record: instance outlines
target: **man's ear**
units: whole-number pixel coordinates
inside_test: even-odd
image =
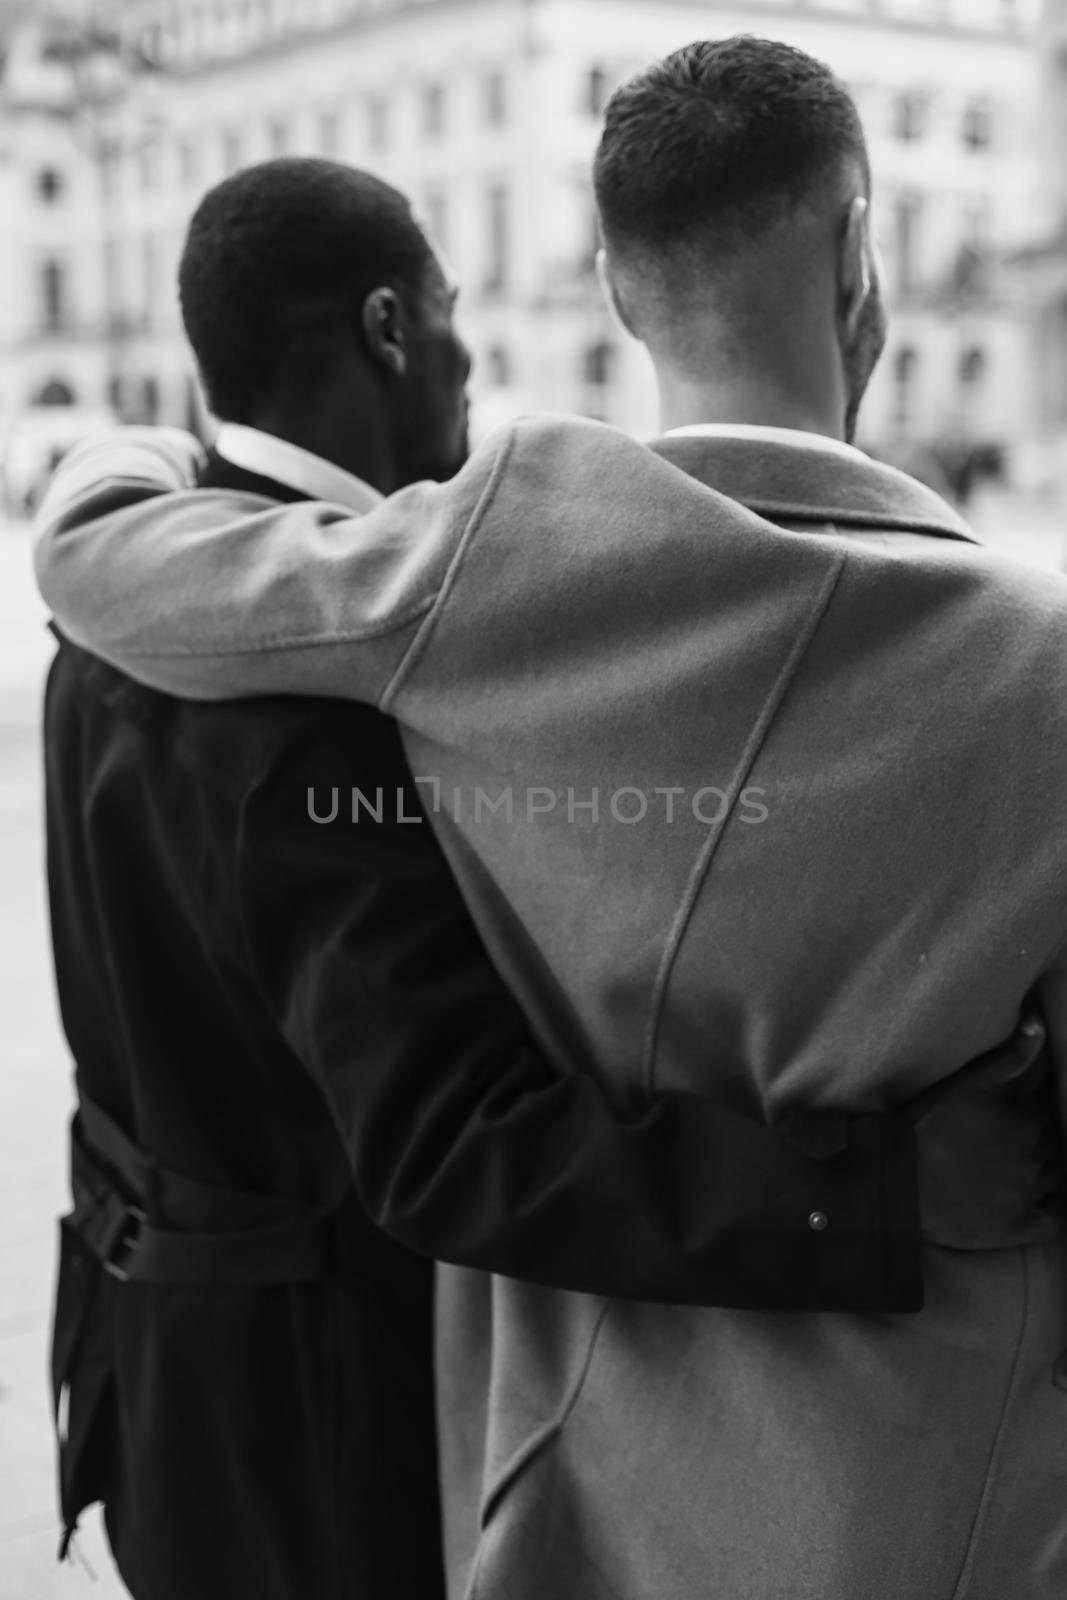
[[[856,196],[849,205],[839,258],[839,289],[842,322],[847,335],[853,335],[858,327],[878,274],[878,267],[870,220],[870,203],[866,197]]]
[[[605,249],[601,248],[596,252],[595,263],[597,277],[602,294],[613,317],[624,331],[633,338],[638,338],[631,318],[619,289],[612,264]]]
[[[398,297],[392,289],[382,287],[371,291],[364,302],[361,314],[362,332],[372,359],[394,377],[403,378],[406,373],[408,360],[402,310]]]

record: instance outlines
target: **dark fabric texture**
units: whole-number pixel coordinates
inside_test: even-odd
[[[106,1274],[71,1229],[64,1225],[53,1351],[58,1391],[67,1380],[60,1487],[71,1513],[102,1497],[111,1544],[124,1580],[138,1600],[284,1600],[442,1596],[432,1361],[432,1267],[371,1225],[353,1187],[348,1161],[325,1099],[293,1054],[256,981],[231,890],[242,783],[258,775],[279,730],[269,716],[240,738],[237,715],[222,716],[215,742],[184,726],[180,703],[145,693],[63,644],[50,677],[46,719],[50,887],[59,997],[80,1083],[161,1164],[209,1186],[255,1194],[264,1218],[335,1207],[333,1271],[310,1283],[253,1288],[123,1283]],[[206,1227],[209,1218],[161,1212],[159,1193],[148,1214],[162,1228]],[[288,500],[285,487],[256,481],[240,486]],[[385,719],[366,719],[386,732],[386,760],[398,761]],[[216,457],[208,472],[233,473]]]

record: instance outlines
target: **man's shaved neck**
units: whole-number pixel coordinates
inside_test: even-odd
[[[757,424],[797,429],[844,438],[847,399],[835,328],[835,304],[832,273],[824,268],[818,275],[799,273],[794,293],[785,274],[780,283],[751,284],[741,293],[718,294],[713,283],[685,299],[682,316],[672,312],[669,324],[649,327],[645,337],[656,371],[663,430],[701,422]]]
[[[249,420],[252,425],[322,457],[388,495],[400,486],[392,428],[378,392],[369,375],[362,386],[348,374],[346,385],[325,383],[314,392],[284,388],[267,395]]]
[[[661,431],[702,423],[770,426],[804,431],[838,439],[845,438],[845,410],[836,388],[828,386],[822,393],[786,389],[777,373],[750,371],[699,380],[657,369]]]
[[[648,348],[656,372],[662,430],[702,423],[727,423],[783,427],[845,438],[848,398],[840,348],[838,266],[848,202],[835,192],[813,205],[802,204],[732,240],[713,234],[669,255],[624,258],[609,267],[622,317]]]

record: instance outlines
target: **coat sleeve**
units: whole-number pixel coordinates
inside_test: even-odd
[[[450,575],[487,505],[511,446],[506,429],[481,448],[457,477],[447,484],[421,483],[400,491],[365,516],[319,501],[278,506],[251,493],[193,488],[195,460],[184,435],[139,428],[106,435],[73,452],[58,468],[37,520],[34,562],[40,591],[67,637],[152,688],[198,700],[310,693],[380,704],[447,591]]]
[[[339,707],[326,708],[278,752],[247,804],[241,832],[239,900],[255,973],[294,1051],[323,1088],[347,1150],[359,1193],[371,1217],[400,1242],[428,1256],[567,1289],[654,1301],[778,1309],[909,1310],[921,1304],[914,1137],[906,1116],[834,1119],[826,1159],[816,1159],[764,1124],[699,1097],[668,1095],[629,1109],[615,1106],[591,1074],[552,1068],[534,1046],[521,1011],[489,962],[432,832],[420,816],[414,789],[396,790],[400,742],[379,753],[337,735]],[[350,799],[353,788],[381,812],[380,822],[363,806],[353,824]],[[310,820],[309,789],[319,817],[337,813],[329,823]]]

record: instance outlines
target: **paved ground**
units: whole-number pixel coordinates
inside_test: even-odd
[[[0,527],[0,1013],[3,1019],[3,1047],[0,1051],[0,1600],[120,1600],[127,1592],[114,1574],[95,1512],[84,1520],[78,1546],[97,1580],[82,1566],[56,1564],[57,1525],[46,1373],[48,1321],[53,1279],[55,1219],[66,1205],[65,1128],[70,1106],[70,1065],[57,1021],[46,933],[38,744],[40,690],[51,648],[30,574],[26,535]]]
[[[25,532],[0,528],[0,987],[5,1047],[0,1054],[0,1600],[119,1600],[126,1592],[113,1573],[96,1515],[85,1518],[79,1546],[96,1579],[81,1566],[57,1566],[52,1447],[46,1388],[47,1328],[52,1285],[55,1218],[65,1206],[65,1125],[70,1107],[70,1068],[56,1019],[45,921],[38,743],[40,691],[50,650],[43,610],[32,586]],[[1052,508],[1020,508],[997,497],[978,507],[977,522],[1003,552],[1045,565],[1062,567],[1067,549],[1067,519]]]

